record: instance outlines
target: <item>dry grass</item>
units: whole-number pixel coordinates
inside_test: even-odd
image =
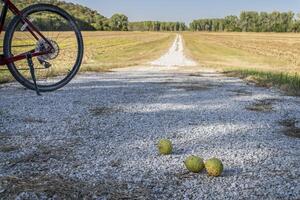
[[[192,83],[190,84],[185,84],[176,86],[177,89],[181,89],[187,91],[187,92],[194,91],[205,91],[213,89],[214,85],[206,84],[196,84],[198,83],[194,84]]]
[[[109,115],[114,113],[121,112],[121,110],[116,108],[113,108],[101,106],[99,107],[95,107],[91,109],[90,108],[90,112],[91,112],[93,116],[98,116]]]
[[[253,104],[249,106],[246,107],[247,110],[258,112],[269,112],[273,111],[273,104],[278,100],[276,99],[265,99],[263,100],[259,100]]]
[[[194,77],[203,77],[203,74],[201,73],[192,73],[187,76]]]
[[[9,145],[1,145],[0,148],[0,152],[6,153],[18,150],[20,147],[19,146]],[[1,136],[0,138],[1,140]]]
[[[252,68],[276,72],[300,72],[300,34],[293,34],[289,33],[285,34],[271,33],[194,33],[188,32],[183,34],[187,48],[188,48],[191,55],[202,64],[212,67],[231,67],[229,68],[235,67]]]
[[[0,84],[2,83],[6,83],[12,80],[12,77],[10,73],[5,69],[3,68],[5,67],[0,66]]]
[[[279,122],[279,124],[283,127],[282,132],[286,135],[292,137],[300,138],[300,128],[295,125],[299,122],[298,121],[297,119],[286,119]]]
[[[78,146],[79,145],[81,145],[81,140],[77,138],[73,139],[71,139],[66,142],[63,144],[40,144],[36,146],[37,148],[36,150],[27,154],[23,155],[19,157],[14,157],[10,159],[6,163],[8,167],[13,167],[17,165],[28,165],[37,164],[41,165],[47,163],[48,161],[51,162],[54,160],[58,160],[67,162],[71,163],[75,160],[73,152]],[[16,148],[20,148],[18,145]]]
[[[269,112],[273,110],[272,104],[269,102],[258,102],[250,106],[247,106],[246,109],[251,111],[262,112]]]
[[[159,57],[166,51],[174,40],[175,34],[171,33],[143,32],[83,32],[83,35],[85,47],[85,52],[82,66],[81,67],[81,71],[98,71],[96,72],[108,71],[114,68],[132,66],[146,63]],[[38,77],[64,75],[70,68],[65,66],[72,66],[72,62],[75,55],[74,52],[77,49],[71,45],[76,41],[65,39],[67,40],[60,39],[59,45],[65,53],[61,54],[57,58],[57,62],[52,62],[52,67],[46,71],[45,69],[36,71]],[[36,44],[31,40],[26,40],[16,40],[15,46],[21,45],[21,42],[28,42],[30,46],[28,47],[21,47],[16,50],[15,55],[29,50],[23,48],[31,48]],[[14,79],[10,75],[7,71],[0,70],[0,83],[8,82]],[[29,76],[27,62],[24,60],[17,63],[18,67],[26,70],[21,73],[25,76]],[[71,33],[60,33],[59,38],[67,38]],[[38,62],[34,60],[35,65],[39,66]],[[50,35],[58,35],[58,33],[50,33]],[[66,53],[66,45],[70,51]],[[3,33],[0,37],[3,42]],[[1,67],[0,69],[5,69],[5,66]],[[23,36],[22,34],[17,37]]]
[[[45,163],[49,161],[51,159],[59,160],[64,159],[66,154],[71,153],[71,150],[64,147],[53,147],[43,146],[39,146],[37,151],[19,158],[15,158],[10,160],[9,163],[9,167],[11,167],[15,166],[19,164],[40,163]]]
[[[29,123],[39,123],[40,124],[47,123],[47,121],[42,119],[39,119],[31,117],[25,117],[23,120],[23,122],[31,124]]]
[[[204,66],[214,68],[223,71],[235,72],[230,75],[242,75],[242,78],[246,78],[249,76],[258,83],[263,83],[263,86],[270,86],[277,85],[280,87],[283,85],[289,86],[286,89],[294,94],[298,93],[300,89],[300,76],[296,73],[300,73],[300,34],[286,33],[202,33],[194,33],[188,32],[183,34],[186,46],[188,49],[187,53]]]
[[[236,90],[231,90],[229,91],[234,93],[233,97],[234,96],[251,96],[252,94],[252,92],[250,92],[244,89],[238,89]]]
[[[187,92],[194,91],[205,91],[213,89],[216,87],[219,87],[220,85],[209,84],[202,82],[171,82],[172,78],[170,81],[163,82],[159,82],[158,84],[163,85],[174,88],[187,91]]]
[[[95,199],[96,196],[100,199],[151,199],[151,190],[141,185],[135,188],[129,190],[128,183],[124,182],[119,182],[112,180],[106,180],[102,183],[91,184],[91,183],[78,180],[65,178],[61,176],[57,175],[48,175],[33,175],[25,177],[0,177],[0,183],[3,187],[1,195],[4,199],[15,199],[19,195],[25,192],[32,194],[38,198],[44,197],[54,199]]]
[[[159,57],[166,51],[174,40],[175,34],[171,33],[142,32],[84,32],[85,50],[85,57],[83,62],[82,71],[105,71],[109,70],[113,68],[120,67],[132,66],[146,63]]]

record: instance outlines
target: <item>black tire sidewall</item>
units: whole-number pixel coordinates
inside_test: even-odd
[[[39,85],[39,90],[42,92],[48,92],[53,91],[59,89],[63,87],[71,81],[78,72],[80,68],[82,61],[84,48],[82,36],[78,26],[75,21],[73,17],[69,15],[66,11],[56,6],[48,4],[37,4],[30,6],[21,11],[22,15],[28,16],[29,15],[36,12],[45,11],[55,12],[65,18],[69,22],[72,27],[74,32],[75,32],[78,45],[78,55],[75,63],[70,73],[63,79],[57,83],[55,83],[52,85]],[[16,26],[19,22],[21,17],[16,15],[9,24],[5,33],[3,48],[3,52],[5,57],[11,57],[11,45]],[[27,88],[33,90],[35,89],[34,84],[26,78],[21,75],[17,69],[14,62],[7,64],[7,66],[13,77],[21,84]]]

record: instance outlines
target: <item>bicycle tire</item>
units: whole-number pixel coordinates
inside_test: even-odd
[[[28,7],[22,10],[21,12],[23,16],[27,16],[33,13],[46,11],[55,13],[59,15],[68,21],[72,27],[75,33],[78,45],[78,52],[76,60],[74,65],[69,73],[65,78],[58,82],[47,86],[43,85],[38,85],[40,92],[49,92],[57,90],[63,87],[71,81],[75,76],[78,72],[80,68],[82,62],[84,50],[84,46],[83,42],[82,35],[77,24],[76,23],[74,18],[62,9],[56,6],[48,4],[36,4]],[[16,27],[21,19],[21,16],[15,16],[8,26],[7,30],[5,34],[3,47],[4,57],[12,57],[11,48],[12,40]],[[25,87],[31,90],[35,90],[34,84],[20,73],[16,67],[14,62],[7,64],[8,69],[14,78],[21,84]]]

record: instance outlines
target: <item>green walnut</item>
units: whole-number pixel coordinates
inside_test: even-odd
[[[212,158],[208,160],[205,163],[205,167],[207,172],[209,176],[213,176],[216,177],[221,176],[221,175],[223,172],[223,165],[220,159],[216,158]]]
[[[159,153],[162,155],[167,155],[171,154],[173,150],[173,146],[171,141],[167,139],[163,139],[159,141],[158,146]]]
[[[204,168],[204,162],[202,158],[195,156],[189,156],[185,161],[184,163],[186,167],[190,172],[197,173],[201,172]]]

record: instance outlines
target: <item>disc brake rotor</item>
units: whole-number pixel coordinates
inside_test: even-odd
[[[43,40],[39,40],[36,45],[36,52],[43,52],[47,51],[51,49],[50,53],[39,56],[37,58],[44,61],[47,61],[55,59],[59,54],[60,49],[59,48],[58,44],[54,41],[50,39],[46,39],[48,40],[48,42],[45,41]],[[50,44],[48,43],[49,41],[50,42],[52,46],[54,48],[51,48]]]

